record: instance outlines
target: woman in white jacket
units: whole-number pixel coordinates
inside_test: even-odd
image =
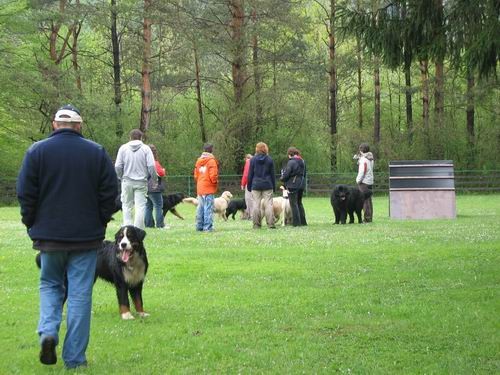
[[[358,174],[356,180],[359,190],[364,193],[372,190],[374,179],[373,173],[374,161],[373,154],[369,150],[369,146],[367,143],[363,143],[359,146],[358,159]],[[365,199],[363,207],[364,215],[364,222],[372,222],[373,214],[373,208],[371,196],[369,198]]]

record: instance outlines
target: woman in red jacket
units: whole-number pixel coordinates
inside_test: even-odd
[[[248,178],[249,169],[250,165],[250,160],[253,156],[250,154],[245,155],[245,161],[242,179],[241,180],[241,190],[244,190],[245,194],[244,198],[246,206],[245,214],[244,218],[248,220],[252,220],[252,213],[254,204],[252,194],[251,192],[247,190]]]

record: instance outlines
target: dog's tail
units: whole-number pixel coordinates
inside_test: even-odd
[[[198,205],[198,200],[195,198],[191,197],[187,197],[187,198],[182,199],[183,203],[188,203],[192,204],[196,206]]]
[[[38,268],[41,269],[41,256],[40,252],[38,252],[35,258],[35,262]]]

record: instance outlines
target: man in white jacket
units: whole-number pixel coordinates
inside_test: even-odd
[[[147,182],[150,177],[156,177],[155,163],[152,151],[149,146],[145,145],[142,141],[143,133],[138,129],[133,129],[129,135],[130,141],[120,147],[115,164],[116,173],[121,182],[121,197],[123,216],[123,225],[133,225],[142,229],[145,228],[144,218],[147,201]],[[135,205],[135,218],[132,214]]]
[[[374,165],[374,161],[373,154],[369,150],[369,146],[367,143],[363,143],[359,146],[358,159],[358,174],[356,180],[359,189],[363,194],[368,191],[372,191],[372,187],[374,182],[373,169]],[[364,215],[364,222],[372,222],[373,214],[373,208],[371,196],[369,198],[365,199],[363,207]]]

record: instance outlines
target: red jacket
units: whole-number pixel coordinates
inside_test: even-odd
[[[166,175],[166,171],[164,167],[162,167],[162,166],[158,160],[155,160],[155,168],[157,173],[159,177],[164,177]]]
[[[242,179],[241,180],[241,184],[240,184],[242,188],[245,188],[248,182],[248,176],[250,163],[250,159],[246,159],[245,162]]]
[[[194,171],[194,178],[196,182],[197,186],[197,195],[204,195],[213,194],[217,191],[218,185],[218,165],[216,160],[212,154],[204,151],[198,160],[197,160]]]

